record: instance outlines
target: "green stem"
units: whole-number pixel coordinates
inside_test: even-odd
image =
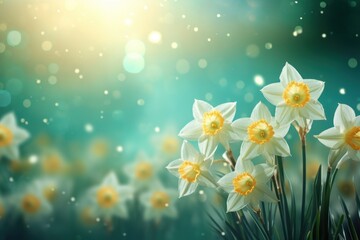
[[[306,132],[307,131],[299,129],[302,130],[299,132],[301,140],[302,148],[302,156],[303,174],[303,181],[302,196],[301,215],[301,226],[300,230],[301,232],[305,232],[304,225],[305,208],[306,192]]]

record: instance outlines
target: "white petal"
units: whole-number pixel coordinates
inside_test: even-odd
[[[273,125],[274,129],[274,136],[277,137],[286,137],[284,136],[288,133],[290,126],[290,124],[281,124],[277,123],[279,124]]]
[[[12,112],[9,113],[4,116],[3,117],[0,122],[2,124],[3,124],[8,127],[11,128],[17,127],[16,124],[16,118],[14,113]]]
[[[3,156],[7,157],[11,160],[15,160],[19,159],[19,150],[17,146],[15,145],[11,145],[6,147],[1,147]]]
[[[340,159],[345,155],[347,151],[347,147],[344,145],[338,149],[332,150],[329,151],[328,160],[328,162],[329,166],[333,167],[336,163],[337,164]]]
[[[195,99],[193,106],[193,113],[194,119],[198,121],[202,121],[204,113],[207,112],[211,111],[214,108],[210,104],[204,101]]]
[[[317,80],[310,79],[306,79],[305,78],[304,83],[306,83],[309,88],[310,92],[311,99],[317,100],[319,98],[323,91],[324,90],[325,82]]]
[[[183,162],[183,160],[179,159],[177,160],[175,160],[169,163],[166,167],[167,170],[172,174],[177,177],[179,177],[179,174],[178,169]]]
[[[184,160],[195,162],[197,162],[200,157],[199,156],[199,152],[195,150],[195,149],[189,142],[185,141],[184,140],[181,149],[181,158]]]
[[[241,194],[236,193],[232,192],[234,193],[230,193],[227,200],[227,212],[230,212],[237,211],[243,208],[247,205],[248,205],[250,199],[247,197],[239,195]]]
[[[200,137],[202,133],[202,129],[201,124],[197,121],[195,120],[193,120],[190,122],[182,128],[179,134],[180,137],[190,140],[196,140]]]
[[[282,97],[284,89],[284,87],[280,84],[282,83],[273,83],[271,84],[270,84],[261,89],[261,91],[266,99],[272,104],[276,106],[282,101],[283,101],[283,97]]]
[[[276,121],[280,123],[281,124],[288,124],[292,122],[295,118],[295,112],[296,112],[294,108],[288,106],[284,103],[282,104],[277,106],[275,111],[275,115]]]
[[[282,70],[282,71],[280,75],[280,81],[284,88],[286,88],[288,84],[292,81],[303,81],[303,80],[301,76],[298,72],[293,66],[288,63],[286,63]]]
[[[258,120],[263,119],[270,123],[271,119],[271,114],[268,108],[261,102],[259,102],[254,108],[251,114],[251,117],[249,117],[253,120]]]
[[[233,180],[237,175],[237,173],[235,172],[231,172],[225,175],[221,178],[219,179],[217,183],[221,186],[221,188],[225,190],[225,191],[229,193],[234,189],[233,184]]]
[[[226,133],[227,134],[223,134],[227,136],[228,142],[236,142],[241,140],[241,138],[240,134],[232,127],[233,126],[227,123],[224,123],[223,130],[222,128],[222,133]]]
[[[222,115],[226,121],[231,122],[232,122],[235,115],[236,109],[236,102],[227,102],[229,103],[225,103],[217,106],[214,108],[219,111]]]
[[[342,131],[351,127],[354,123],[355,117],[355,113],[353,109],[349,106],[345,104],[339,104],[335,112],[334,117],[334,126],[340,127],[341,132]]]
[[[206,171],[202,171],[198,178],[198,181],[201,185],[209,187],[216,188],[218,187],[214,177],[213,176],[210,172]]]
[[[242,159],[239,157],[237,160],[235,167],[236,172],[243,173],[241,172],[245,172],[252,173],[254,169],[254,164],[251,162],[253,161]]]
[[[278,138],[274,137],[271,141],[271,143],[273,146],[275,150],[274,155],[278,155],[284,157],[290,156],[290,149],[285,139],[283,138]]]
[[[191,183],[185,180],[181,179],[179,179],[179,198],[185,196],[192,194],[196,189],[198,185],[198,183]]]
[[[213,155],[217,148],[218,142],[216,138],[212,136],[208,136],[204,135],[199,138],[199,146],[200,152],[206,156],[206,158]]]
[[[234,130],[239,136],[241,140],[242,140],[246,139],[248,135],[247,130],[248,126],[254,121],[250,118],[242,118],[235,120],[232,124],[232,126]]]
[[[13,135],[14,139],[13,137],[13,142],[15,145],[19,145],[20,144],[29,138],[30,136],[29,132],[24,129],[18,128],[17,127],[15,131],[14,129]]]
[[[322,104],[316,100],[312,99],[310,99],[310,100],[303,108],[299,109],[300,115],[301,116],[307,119],[318,120],[324,120],[326,119],[324,110]]]
[[[253,171],[252,174],[256,181],[257,182],[265,184],[269,181],[272,176],[273,176],[275,168],[266,164],[259,164],[255,166]]]
[[[321,143],[330,148],[335,149],[339,148],[340,146],[344,144],[344,134],[340,133],[340,131],[338,127],[334,127],[323,131],[319,135],[315,136]]]
[[[230,139],[229,135],[226,131],[222,131],[222,132],[218,134],[217,138],[220,143],[221,143],[226,150],[229,150],[230,149],[229,140]]]
[[[260,193],[261,197],[262,198],[258,199],[266,202],[274,202],[274,203],[278,202],[278,200],[275,193],[272,191],[264,184],[258,183],[260,184],[257,184],[254,190],[254,192]]]
[[[259,155],[259,145],[255,143],[253,143],[249,141],[244,141],[241,146],[240,153],[240,157],[245,160],[249,160]]]
[[[104,185],[117,186],[118,184],[118,182],[116,174],[112,171],[111,172],[107,174],[103,181],[102,185]]]

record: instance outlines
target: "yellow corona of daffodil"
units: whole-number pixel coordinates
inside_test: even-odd
[[[121,218],[125,218],[129,215],[126,206],[126,202],[133,198],[133,190],[130,186],[120,185],[114,172],[110,172],[104,179],[100,185],[95,187],[90,190],[88,195],[91,199],[91,212],[97,217],[102,217],[106,220],[111,220],[111,216],[117,216]]]
[[[274,172],[274,168],[266,164],[258,164],[255,167],[251,161],[243,161],[239,158],[235,167],[235,171],[229,173],[222,177],[217,183],[229,194],[227,201],[227,212],[237,211],[242,209],[249,204],[254,210],[259,210],[259,201],[274,202],[274,203],[278,201],[274,192],[273,192],[268,188],[267,184]]]
[[[316,136],[320,142],[331,149],[332,149],[329,156],[329,165],[331,166],[337,161],[339,168],[346,160],[351,159],[358,161],[360,161],[360,116],[355,116],[354,110],[349,106],[345,104],[339,104],[335,112],[334,117],[334,127],[328,129],[322,132]]]
[[[259,102],[252,111],[250,118],[242,118],[234,121],[232,125],[234,130],[238,133],[240,137],[243,141],[240,152],[241,159],[251,159],[261,154],[266,155],[276,155],[285,157],[290,155],[290,150],[288,145],[284,138],[289,129],[290,124],[281,124],[277,123],[266,106],[260,102]]]
[[[232,122],[235,115],[236,107],[236,102],[231,102],[222,104],[215,107],[204,101],[199,100],[195,100],[193,107],[193,115],[194,119],[190,122],[180,131],[179,136],[185,139],[190,140],[198,140],[199,146],[205,150],[204,153],[208,156],[212,155],[215,151],[219,143],[220,143],[224,146],[226,150],[230,150],[229,142],[233,142],[239,140],[231,125]]]
[[[171,189],[166,189],[159,184],[154,186],[148,191],[144,193],[140,196],[140,203],[145,207],[143,215],[145,221],[150,220],[160,221],[162,217],[166,217],[173,218],[177,217],[177,211],[174,204],[177,198],[177,192]]]
[[[276,106],[275,116],[277,121],[283,123],[290,123],[295,119],[301,127],[305,126],[305,119],[314,120],[321,120],[325,119],[325,115],[323,107],[318,100],[324,88],[324,82],[318,80],[308,79],[303,79],[296,69],[288,63],[286,63],[280,75],[280,83],[273,83],[266,86],[261,90],[267,100],[272,104]]]
[[[29,133],[25,130],[21,128],[18,127],[16,123],[16,119],[14,113],[7,113],[0,121],[0,158],[3,156],[8,158],[11,160],[18,159],[19,157],[19,151],[18,146],[30,137]]]
[[[204,150],[201,150],[201,153],[195,150],[191,144],[186,141],[184,141],[181,148],[181,158],[177,160],[172,161],[166,168],[175,176],[179,178],[179,197],[187,196],[193,193],[196,189],[199,184],[205,186],[212,187],[216,187],[217,185],[215,180],[209,169],[212,161],[212,156],[208,156],[204,155]]]

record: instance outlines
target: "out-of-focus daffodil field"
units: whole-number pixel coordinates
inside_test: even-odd
[[[264,239],[277,239],[270,228],[273,224],[265,214],[283,193],[289,193],[287,200],[297,199],[296,206],[291,214],[300,226],[291,232],[281,215],[287,208],[279,203],[279,213],[273,212],[279,238],[306,237],[307,233],[302,234],[300,229],[315,229],[317,225],[302,215],[303,177],[304,172],[307,186],[305,204],[313,204],[313,188],[319,180],[325,181],[330,146],[339,146],[322,139],[322,132],[337,125],[333,122],[335,110],[346,104],[354,110],[355,117],[360,113],[360,0],[295,0],[218,0],[212,1],[166,0],[0,0],[0,239],[12,240],[35,239],[252,239],[245,231],[234,235],[233,223],[240,224],[242,212],[232,223],[224,220],[242,201],[247,201],[250,217],[258,199],[236,200],[234,206],[229,206],[226,177],[232,161],[223,153],[231,148],[234,160],[255,158],[254,163],[265,163],[259,156],[270,149],[262,147],[256,155],[254,146],[244,147],[246,141],[262,144],[278,133],[264,119],[267,111],[279,116],[272,96],[266,95],[266,86],[280,81],[282,69],[296,69],[304,79],[324,81],[323,93],[315,83],[308,88],[297,85],[286,89],[282,97],[295,96],[291,101],[303,101],[303,106],[314,99],[302,99],[308,89],[322,104],[325,117],[303,117],[314,120],[306,137],[306,172],[303,171],[302,150],[297,128],[289,125],[290,129],[281,141],[287,142],[290,151],[274,147],[273,154],[283,156],[282,163],[285,170],[285,181],[278,195],[259,196],[260,201],[273,201],[257,211],[260,220],[248,220],[249,228],[263,222]],[[339,226],[340,239],[352,236],[350,219],[359,235],[359,201],[360,163],[348,158],[337,171],[330,198],[329,223],[336,225],[345,209],[349,211]],[[207,114],[205,108],[236,101],[236,112],[230,121],[240,119],[233,127],[253,137],[226,142],[232,130],[215,141],[204,138],[197,143],[196,126],[184,127],[201,113],[205,120],[197,128],[204,131],[205,136],[215,136],[226,122],[226,108]],[[270,186],[265,180],[265,175],[257,179],[251,175],[253,164],[235,167],[235,172],[247,171],[231,184],[242,197],[258,188],[265,189]],[[359,129],[345,133],[345,142],[355,151],[359,150]],[[244,130],[243,117],[266,124],[264,131],[256,135],[259,126],[251,125]],[[275,187],[277,166],[268,170],[272,173]],[[276,165],[275,160],[269,155],[266,161]],[[323,176],[317,175],[321,163]],[[290,117],[283,112],[280,120]],[[192,153],[198,157],[189,161]],[[259,143],[257,137],[266,139]]]

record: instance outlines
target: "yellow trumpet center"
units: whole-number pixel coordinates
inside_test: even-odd
[[[61,157],[57,154],[53,153],[49,155],[43,160],[42,165],[43,171],[46,173],[56,173],[62,170],[62,162]]]
[[[250,174],[246,172],[239,174],[233,179],[233,183],[234,191],[240,194],[241,195],[245,196],[252,192],[254,190],[256,183],[256,181],[254,177]]]
[[[52,201],[56,198],[57,192],[55,187],[53,186],[48,186],[44,188],[43,193],[46,199],[51,202]]]
[[[153,193],[150,200],[151,204],[152,207],[158,209],[162,209],[168,207],[169,201],[170,203],[170,198],[168,194],[166,192],[160,191],[158,191]]]
[[[32,214],[36,213],[40,209],[41,203],[39,198],[33,194],[27,194],[23,197],[22,202],[22,209],[27,213]]]
[[[11,144],[13,140],[13,134],[11,130],[5,126],[4,125],[0,125],[0,147],[2,147],[7,146]]]
[[[142,180],[146,180],[152,177],[153,175],[153,167],[151,163],[144,161],[138,162],[135,168],[135,175],[137,179]]]
[[[189,182],[195,182],[200,174],[200,168],[199,164],[188,161],[184,161],[180,166],[178,170],[180,177],[181,178],[188,181]]]
[[[99,206],[103,208],[110,208],[114,206],[118,201],[119,200],[119,196],[115,189],[113,187],[109,186],[103,186],[99,188],[97,192],[97,201]]]
[[[203,132],[207,135],[213,136],[219,133],[223,127],[224,123],[224,118],[220,112],[215,110],[212,110],[214,111],[204,113],[203,118],[202,126],[203,130]]]
[[[358,126],[352,128],[346,132],[345,137],[345,141],[352,149],[356,150],[360,150],[360,127]]]
[[[274,132],[273,128],[266,120],[262,119],[261,119],[249,125],[247,129],[249,140],[254,143],[259,144],[263,144],[269,141],[270,141],[274,134]]]
[[[94,224],[96,221],[96,220],[92,213],[90,208],[88,207],[86,207],[82,209],[80,214],[80,218],[82,221],[84,223],[88,225]]]
[[[297,108],[302,107],[304,107],[310,100],[310,90],[307,84],[300,82],[293,81],[288,84],[283,93],[283,98],[285,102],[288,106]]]

